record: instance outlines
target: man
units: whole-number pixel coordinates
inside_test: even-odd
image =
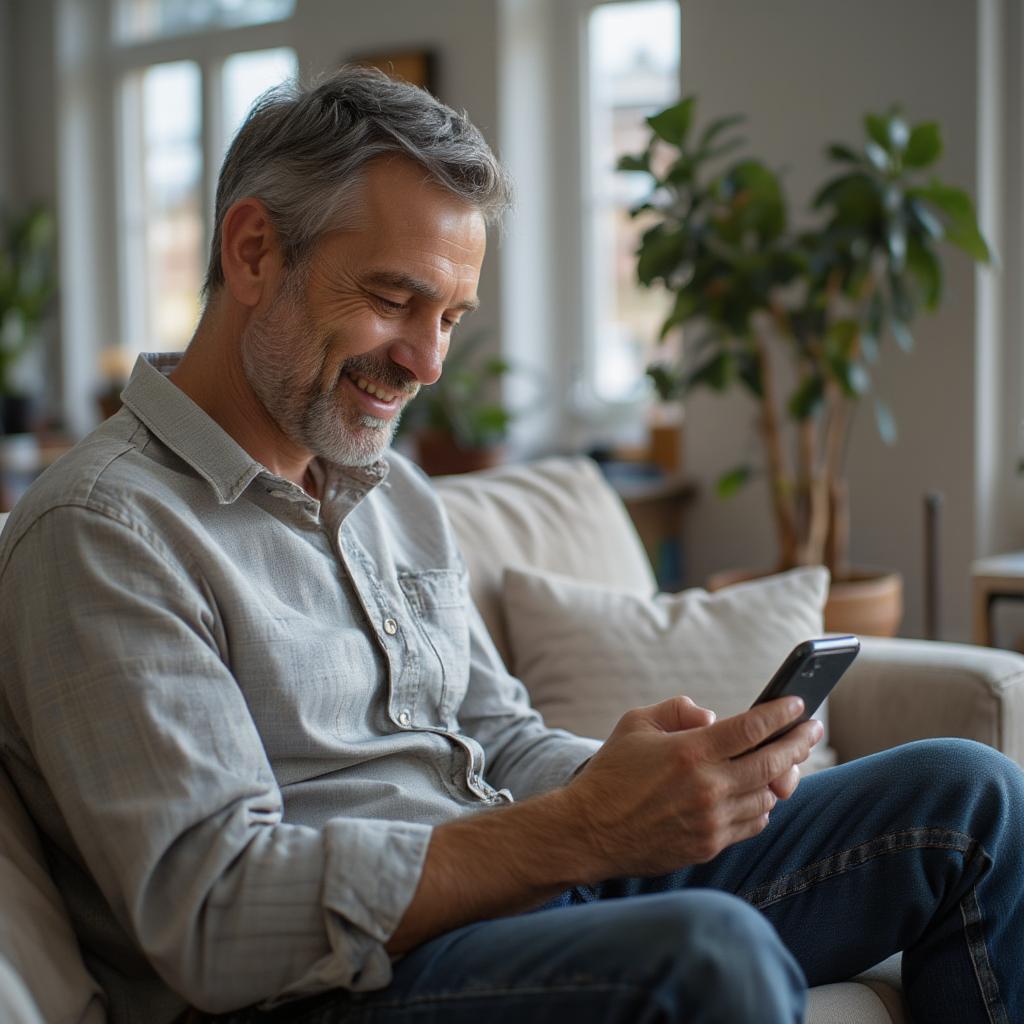
[[[343,69],[311,91],[280,91],[263,98],[232,145],[221,174],[205,311],[184,358],[140,362],[124,394],[125,408],[38,482],[13,515],[0,542],[0,632],[4,670],[0,726],[4,761],[38,823],[90,966],[109,993],[111,1020],[156,1023],[232,1011],[230,1021],[800,1021],[806,984],[843,979],[900,949],[914,1019],[1005,1022],[1023,1019],[1024,788],[1019,768],[985,747],[953,742],[909,746],[796,784],[820,726],[806,722],[758,751],[758,743],[799,716],[799,702],[780,700],[721,723],[683,697],[627,714],[604,745],[546,729],[500,661],[467,599],[463,568],[441,508],[423,477],[387,447],[400,410],[420,386],[437,380],[456,324],[475,307],[487,227],[508,205],[508,182],[475,128],[422,92],[370,72]]]

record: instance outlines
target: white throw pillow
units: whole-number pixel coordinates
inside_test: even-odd
[[[822,615],[830,581],[826,568],[807,567],[735,585],[713,593],[698,588],[649,598],[632,592],[549,573],[512,569],[505,570],[503,598],[514,674],[522,680],[548,725],[604,740],[625,710],[684,694],[723,718],[746,710],[793,647],[809,638],[822,635]],[[804,770],[820,768],[835,763],[825,735]],[[817,716],[827,725],[824,706]]]

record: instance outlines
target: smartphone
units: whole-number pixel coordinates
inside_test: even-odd
[[[811,718],[857,655],[860,648],[860,639],[851,635],[806,640],[791,652],[751,707],[783,696],[796,695],[803,699],[805,707],[801,717],[765,740],[754,749],[758,749],[783,735],[798,724]]]

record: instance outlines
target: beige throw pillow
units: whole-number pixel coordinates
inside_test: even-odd
[[[513,671],[528,688],[534,707],[542,713],[548,725],[604,740],[625,710],[684,694],[722,718],[747,709],[792,648],[804,640],[821,635],[829,577],[826,569],[811,566],[743,583],[712,593],[699,588],[650,598],[608,586],[585,583],[557,574],[511,569],[505,571],[503,598]],[[825,735],[806,767],[813,770],[835,762]],[[824,707],[816,717],[825,718]]]

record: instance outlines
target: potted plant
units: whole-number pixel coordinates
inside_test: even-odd
[[[56,290],[56,281],[54,265],[55,227],[53,214],[44,207],[35,206],[22,217],[3,218],[0,246],[0,434],[27,433],[29,426],[31,398],[19,390],[13,375],[19,361],[40,340],[43,323]]]
[[[468,472],[496,465],[502,458],[502,447],[513,415],[500,399],[499,388],[502,380],[512,367],[501,357],[485,353],[484,348],[488,333],[479,331],[454,343],[446,359],[443,374],[435,384],[424,387],[403,414],[398,434],[412,436],[415,445],[417,461],[429,475],[441,475]]]
[[[743,388],[757,404],[757,425],[778,545],[777,569],[824,563],[833,575],[833,603],[862,575],[848,565],[848,497],[842,464],[854,406],[870,393],[882,345],[890,339],[905,352],[913,347],[911,325],[918,310],[938,308],[943,292],[941,251],[948,242],[982,263],[991,259],[968,195],[927,173],[943,151],[940,128],[931,121],[910,126],[898,110],[865,116],[866,140],[860,150],[832,143],[826,153],[842,169],[823,183],[811,202],[812,228],[792,230],[779,176],[762,162],[748,157],[722,159],[743,145],[732,133],[742,117],[719,118],[696,133],[695,96],[648,118],[651,136],[644,152],[621,159],[619,169],[650,176],[651,195],[631,212],[652,219],[636,254],[640,284],[664,283],[674,298],[661,335],[685,327],[680,360],[651,366],[648,371],[660,396],[681,398],[696,388]],[[719,478],[717,492],[726,497],[752,478],[758,468],[742,462]],[[886,406],[875,399],[876,423],[887,444],[895,440],[895,421]],[[792,387],[783,392],[779,362],[788,361]],[[878,605],[877,585],[867,582],[871,603]],[[897,623],[902,595],[892,597]],[[862,631],[896,629],[872,624]]]

